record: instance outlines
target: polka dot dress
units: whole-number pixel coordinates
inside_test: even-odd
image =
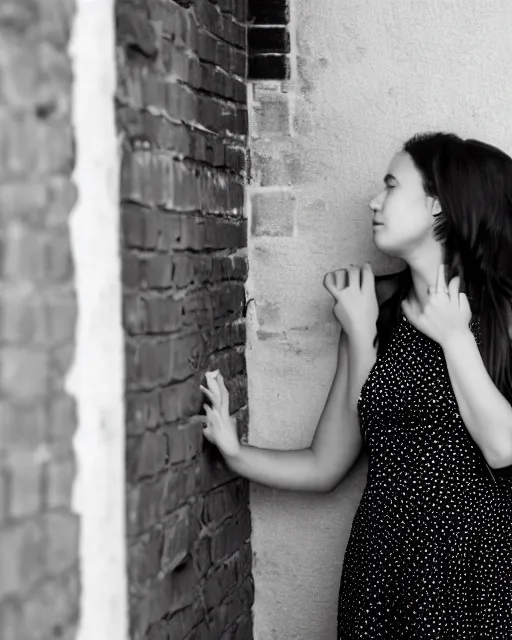
[[[463,639],[512,639],[512,469],[491,470],[461,419],[441,347],[412,326],[402,314],[386,352],[378,358],[363,387],[358,405],[362,435],[369,457],[367,484],[354,520],[344,560],[339,597],[338,638],[343,640],[362,639],[400,638],[456,640]],[[479,323],[475,318],[470,326],[480,347]]]

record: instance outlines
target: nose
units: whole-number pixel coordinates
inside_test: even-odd
[[[369,204],[369,208],[374,212],[380,211],[382,207],[383,201],[384,192],[381,192],[373,198]]]

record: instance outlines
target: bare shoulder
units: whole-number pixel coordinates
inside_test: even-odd
[[[398,291],[401,283],[404,271],[402,270],[394,273],[375,276],[375,286],[376,294],[379,306],[382,304]]]

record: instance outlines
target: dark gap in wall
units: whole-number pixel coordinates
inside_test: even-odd
[[[248,52],[249,56],[248,69],[248,80],[284,80],[290,78],[290,68],[289,61],[286,55],[290,53],[290,39],[287,27],[290,19],[289,8],[287,0],[249,0],[248,31]]]

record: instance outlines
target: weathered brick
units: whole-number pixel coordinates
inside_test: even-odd
[[[43,530],[39,523],[29,520],[0,530],[0,565],[3,569],[0,573],[0,601],[7,595],[13,595],[27,591],[44,575],[46,569],[45,556],[46,544]]]
[[[166,434],[160,430],[155,432],[146,430],[137,449],[138,458],[137,473],[137,479],[153,476],[164,470],[168,462],[168,456],[169,446],[166,442]]]
[[[157,48],[155,42],[155,32],[147,14],[142,10],[137,10],[133,4],[116,3],[116,30],[118,41],[118,45],[136,49],[149,58],[154,58],[157,54]]]
[[[49,435],[52,440],[56,441],[67,440],[71,440],[75,432],[77,422],[76,403],[73,397],[66,394],[59,394],[52,397],[49,404]]]
[[[143,57],[118,51],[119,78],[117,126],[124,135],[122,168],[124,291],[123,318],[126,338],[127,434],[127,532],[130,539],[130,627],[133,640],[201,639],[220,637],[240,619],[242,604],[251,599],[240,583],[240,598],[230,600],[217,616],[210,612],[211,626],[203,625],[202,595],[212,564],[209,538],[199,539],[199,522],[203,511],[201,493],[237,477],[234,473],[216,468],[214,447],[207,451],[199,415],[204,399],[198,384],[203,371],[217,362],[229,374],[233,407],[246,402],[243,348],[245,334],[241,325],[245,299],[246,258],[228,256],[247,244],[247,222],[242,216],[244,202],[245,138],[247,126],[245,76],[245,26],[240,24],[246,8],[221,0],[150,1],[148,11],[158,57],[153,65],[144,64]],[[227,555],[238,534],[236,527],[215,537],[215,556]],[[149,535],[158,528],[165,535],[162,563],[159,567],[160,541],[149,550]],[[167,163],[165,171],[159,165],[163,154]],[[232,505],[237,513],[244,507]],[[241,351],[231,349],[237,343]]]
[[[164,573],[172,572],[187,559],[191,552],[192,546],[194,542],[193,529],[191,525],[190,508],[185,506],[173,513],[170,517],[165,520],[164,527],[164,542],[162,555],[161,568]]]
[[[14,599],[7,599],[0,606],[0,637],[4,640],[18,640],[21,638],[25,638],[24,629],[22,608],[20,603]]]
[[[188,417],[197,413],[201,407],[202,395],[195,378],[191,378],[181,383],[173,384],[172,386],[166,387],[161,391],[161,410],[163,418],[167,422],[173,422]]]
[[[140,392],[128,393],[126,397],[126,411],[127,429],[128,435],[133,435],[142,434],[145,430],[154,428],[160,423],[160,390],[156,389],[148,392]]]
[[[147,480],[134,486],[127,487],[127,513],[128,535],[130,536],[150,530],[158,521],[163,511],[165,511],[166,505],[165,501],[167,488],[165,477],[158,477],[156,478]]]
[[[170,465],[190,461],[202,451],[203,441],[202,425],[200,419],[194,419],[186,424],[170,428],[166,428],[164,432],[168,438],[169,454],[170,454],[169,461]]]
[[[249,511],[244,511],[241,515],[224,525],[220,531],[212,536],[210,546],[212,563],[216,563],[226,557],[231,555],[237,550],[249,539],[251,532],[251,523]]]
[[[35,399],[44,397],[47,389],[46,385],[49,367],[48,356],[44,351],[36,351],[32,349],[19,347],[6,347],[3,350],[2,366],[0,370],[0,387],[4,393],[9,395],[13,398],[21,400]]]
[[[149,532],[140,537],[137,541],[128,546],[128,562],[129,584],[132,595],[143,595],[147,590],[148,585],[152,582],[160,570],[164,538],[164,531],[162,525],[157,525]]]
[[[196,602],[191,605],[182,609],[174,614],[164,626],[170,638],[184,638],[192,629],[198,625],[204,615],[199,602]],[[157,640],[157,638],[153,639],[150,634],[148,640]]]
[[[46,543],[46,553],[47,571],[53,575],[67,570],[75,564],[78,556],[78,544],[79,520],[77,516],[71,513],[57,512],[49,512],[44,515],[44,520]]]
[[[253,194],[251,200],[252,207],[251,228],[251,234],[254,236],[272,236],[291,237],[294,231],[295,201],[295,197],[293,193],[289,191],[269,191],[267,192],[258,192]]]
[[[125,294],[123,297],[123,328],[131,335],[135,335],[143,333],[147,330],[148,322],[146,307],[141,296],[134,294]]]
[[[72,454],[63,459],[58,459],[48,464],[45,473],[45,480],[44,484],[45,490],[45,504],[50,509],[61,509],[65,508],[70,509],[73,486],[73,482],[76,471],[76,465]]]
[[[239,584],[241,584],[247,573],[248,567],[250,567],[250,559],[248,563],[248,545],[247,545],[222,563],[208,578],[205,587],[205,601],[208,609],[218,606],[223,599]]]
[[[57,579],[50,579],[39,585],[31,594],[24,607],[25,626],[28,634],[23,637],[29,640],[38,640],[43,637],[62,637],[69,621],[75,619],[78,614],[78,578],[75,571]]]
[[[170,514],[199,490],[200,484],[200,480],[199,476],[200,470],[196,462],[192,464],[173,470],[167,474],[165,481],[165,488],[162,500],[162,510],[164,514]]]
[[[9,478],[9,515],[14,519],[20,519],[37,514],[41,510],[43,495],[43,487],[42,483],[43,471],[41,464],[30,461],[22,465],[16,466],[10,469]]]
[[[0,402],[0,450],[8,450],[14,453],[34,450],[44,442],[47,422],[44,403],[43,401],[32,404],[23,404],[18,406],[5,400]]]
[[[211,523],[219,523],[240,510],[241,506],[247,503],[248,495],[248,489],[246,481],[236,480],[210,492],[204,500],[202,515],[203,522],[207,525]]]

